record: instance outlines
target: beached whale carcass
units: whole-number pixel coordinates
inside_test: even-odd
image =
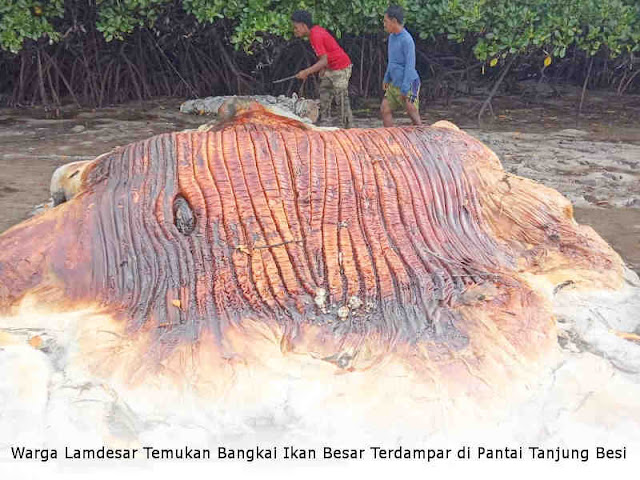
[[[426,127],[340,130],[322,129],[272,114],[256,104],[233,105],[231,118],[204,129],[166,134],[119,148],[85,164],[75,165],[59,181],[68,184],[62,204],[13,228],[0,236],[0,308],[9,313],[26,298],[60,311],[92,305],[111,316],[109,327],[123,345],[95,364],[102,366],[125,361],[152,370],[189,350],[196,365],[260,358],[251,347],[260,335],[285,355],[303,355],[344,373],[362,371],[390,361],[401,364],[423,382],[481,396],[496,386],[511,382],[523,369],[534,368],[557,346],[554,320],[547,293],[570,284],[579,288],[618,288],[622,283],[623,265],[618,255],[592,230],[574,222],[570,203],[551,189],[504,172],[496,156],[484,145],[445,121]],[[82,349],[89,357],[102,348],[93,340]],[[136,344],[129,357],[121,352]]]

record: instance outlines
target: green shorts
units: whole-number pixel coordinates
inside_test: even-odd
[[[400,88],[392,84],[389,84],[385,92],[385,97],[388,101],[389,105],[392,110],[401,109],[405,109],[406,107],[405,103],[402,98]],[[417,110],[419,110],[419,100],[420,80],[416,79],[411,85],[408,94],[406,96],[410,103],[414,105]]]

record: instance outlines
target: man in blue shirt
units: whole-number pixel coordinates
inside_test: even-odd
[[[386,32],[390,33],[388,41],[388,65],[384,76],[383,85],[385,95],[381,105],[381,112],[384,126],[389,127],[393,126],[392,110],[399,108],[405,108],[414,125],[420,125],[421,121],[419,113],[419,99],[420,79],[415,67],[415,44],[413,38],[403,26],[404,18],[404,12],[400,6],[390,6],[385,12],[383,24]]]

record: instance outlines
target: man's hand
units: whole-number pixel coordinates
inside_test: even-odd
[[[389,83],[383,83],[382,85],[383,91],[386,91],[388,89],[389,85]]]
[[[296,78],[300,80],[306,80],[306,79],[309,75],[309,73],[307,73],[306,69],[304,70],[302,70],[296,74]]]

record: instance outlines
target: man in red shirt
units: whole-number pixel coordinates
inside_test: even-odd
[[[349,128],[354,124],[348,94],[348,86],[352,68],[351,60],[334,38],[326,29],[312,23],[312,16],[308,11],[298,10],[292,14],[293,32],[296,37],[308,37],[318,59],[314,65],[298,72],[297,78],[303,80],[312,74],[319,73],[320,79],[320,118],[323,124],[329,124],[332,101],[336,99],[340,109],[341,123],[344,128]]]

